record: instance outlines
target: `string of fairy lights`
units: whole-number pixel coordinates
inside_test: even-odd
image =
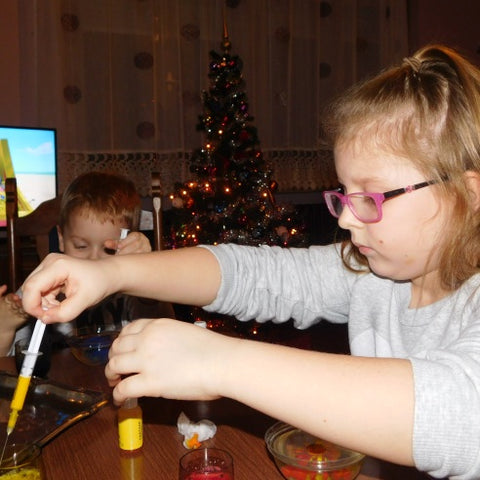
[[[193,152],[190,162],[190,171],[195,178],[184,183],[178,183],[170,196],[172,207],[166,220],[167,227],[164,231],[166,248],[176,248],[195,245],[200,243],[213,244],[229,242],[248,245],[266,244],[284,246],[300,246],[305,240],[293,206],[277,204],[274,197],[279,185],[272,178],[272,172],[262,154],[256,128],[252,123],[254,118],[249,112],[248,100],[244,89],[245,85],[242,75],[243,62],[238,56],[230,54],[231,44],[225,27],[221,53],[211,51],[209,69],[210,88],[202,93],[203,111],[196,128],[205,133],[205,140],[202,146]]]

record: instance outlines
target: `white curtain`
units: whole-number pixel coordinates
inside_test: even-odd
[[[231,54],[240,56],[244,63],[245,89],[264,155],[271,160],[280,191],[311,191],[328,187],[334,180],[330,155],[319,148],[318,133],[322,107],[334,95],[365,76],[373,73],[408,54],[406,0],[30,0],[19,0],[22,29],[22,115],[25,123],[58,128],[60,190],[78,173],[93,169],[114,169],[130,175],[143,195],[149,194],[150,171],[160,171],[165,194],[178,181],[189,180],[188,160],[190,153],[202,143],[202,136],[196,129],[198,115],[202,113],[201,92],[209,87],[209,50],[222,51],[220,47],[224,32],[224,18],[232,45]]]

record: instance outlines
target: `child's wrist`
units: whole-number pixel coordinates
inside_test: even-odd
[[[211,368],[206,368],[205,371],[208,376],[206,385],[209,385],[213,396],[220,396],[233,398],[234,392],[237,385],[235,380],[238,376],[231,372],[237,372],[239,367],[237,363],[242,361],[240,350],[240,339],[224,336],[219,337],[219,345],[210,356]]]
[[[106,288],[108,289],[108,295],[118,292],[124,292],[128,287],[127,283],[132,274],[132,270],[129,266],[130,263],[128,258],[129,256],[116,255],[107,259],[108,261],[105,267],[105,272],[107,275],[106,283],[107,282]]]

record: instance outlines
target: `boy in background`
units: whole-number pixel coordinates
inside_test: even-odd
[[[72,257],[96,260],[115,254],[120,255],[151,252],[151,246],[148,238],[138,231],[140,218],[141,200],[133,183],[128,179],[118,174],[102,172],[88,172],[74,179],[63,193],[57,230],[60,251]],[[112,328],[119,329],[127,323],[137,318],[174,317],[174,310],[170,303],[155,301],[115,293],[84,312],[71,323],[53,328],[68,336],[74,330],[93,326],[97,329]],[[14,341],[30,336],[31,326],[28,324],[17,330],[25,321],[24,311],[19,307],[15,294],[9,294],[0,298],[0,355],[11,353]],[[129,233],[125,239],[120,240],[121,229],[128,229]]]

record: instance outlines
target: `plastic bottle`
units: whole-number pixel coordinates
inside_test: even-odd
[[[123,406],[118,409],[118,421],[119,443],[120,449],[132,452],[140,449],[143,444],[143,424],[142,411],[136,398],[129,398],[124,402]]]

